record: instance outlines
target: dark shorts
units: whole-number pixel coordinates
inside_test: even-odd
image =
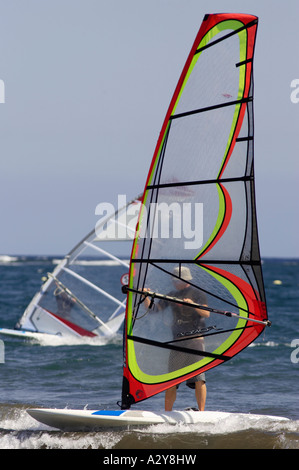
[[[201,381],[206,382],[205,375],[205,373],[200,373],[202,374],[199,374],[186,381],[186,384],[189,388],[194,389],[195,389],[195,383]],[[179,386],[180,385],[177,385],[177,389]]]

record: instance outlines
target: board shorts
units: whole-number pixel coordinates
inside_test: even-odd
[[[205,373],[200,373],[202,374],[199,374],[186,381],[186,386],[187,386],[192,389],[195,389],[195,383],[201,381],[206,382],[205,375]],[[177,385],[176,387],[178,390],[179,386],[179,385]]]

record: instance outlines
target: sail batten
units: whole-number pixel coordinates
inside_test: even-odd
[[[146,182],[130,263],[125,330],[122,406],[127,407],[220,364],[239,353],[260,335],[264,328],[271,325],[268,320],[258,240],[254,186],[253,83],[253,61],[258,18],[252,15],[234,14],[206,15],[189,54],[163,123]]]
[[[156,185],[151,185],[147,186],[147,189],[167,188],[183,186],[188,186],[205,184],[218,183],[224,183],[240,181],[252,181],[254,177],[250,176],[242,176],[244,177],[226,178],[220,178],[212,180],[201,180],[182,182],[158,184]],[[249,140],[247,137],[246,139],[242,139],[242,141],[245,140]]]
[[[237,100],[224,103],[217,104],[207,107],[199,109],[197,109],[183,113],[178,114],[170,116],[170,120],[178,119],[181,118],[195,114],[208,112],[210,111],[229,106],[234,106],[239,104],[251,102],[254,99],[251,97],[246,97],[248,98],[244,98]]]
[[[173,345],[168,342],[164,343],[135,336],[128,335],[127,339],[136,342],[150,345],[155,347],[162,348],[169,350],[177,351],[197,356],[210,357],[208,358],[219,359],[226,361],[232,357],[210,353],[203,350],[198,350],[190,348],[185,348]]]
[[[85,241],[84,244],[89,247],[96,251],[97,251],[102,254],[122,265],[128,268],[129,268],[129,264],[120,258],[115,256],[102,248],[99,248],[101,247],[95,245],[92,243]]]
[[[194,259],[188,260],[190,259],[175,258],[171,259],[169,258],[165,259],[157,258],[158,259],[151,258],[148,262],[149,264],[164,263],[172,263],[176,264],[180,263],[185,264],[199,264],[197,265],[206,264],[226,264],[249,265],[260,265],[260,261],[236,260],[216,259],[202,260]],[[135,258],[131,262],[138,263],[144,263],[144,260]]]
[[[238,29],[237,29],[222,37],[216,40],[212,41],[208,44],[198,49],[195,53],[199,53],[208,48],[211,47],[220,42],[227,39],[232,36],[239,33],[245,29],[247,29],[255,25],[257,25],[258,21],[257,19],[256,19],[251,22],[247,24],[242,26]]]

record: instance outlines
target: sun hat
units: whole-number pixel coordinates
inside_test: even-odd
[[[180,267],[180,266],[174,268],[173,273],[174,275],[186,281],[188,281],[192,279],[192,276],[189,268],[184,266]]]

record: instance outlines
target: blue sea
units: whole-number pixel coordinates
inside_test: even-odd
[[[189,452],[201,449],[299,449],[299,259],[263,259],[263,268],[269,315],[272,324],[253,344],[230,361],[206,373],[208,391],[206,409],[243,413],[252,413],[287,417],[290,421],[270,423],[265,419],[254,425],[243,419],[230,419],[220,426],[180,425],[175,426],[167,424],[151,426],[147,428],[85,433],[62,432],[38,423],[25,412],[28,407],[108,409],[118,409],[117,402],[120,398],[122,378],[122,332],[107,343],[90,339],[79,342],[56,340],[46,342],[0,336],[4,350],[4,362],[0,364],[0,449],[97,449],[105,452],[143,450],[151,453],[160,449],[171,451],[179,449]],[[54,259],[50,257],[2,257],[0,259],[0,327],[13,328],[41,284],[41,277],[54,269]],[[194,392],[182,384],[179,389],[175,408],[180,409],[195,405]],[[163,393],[139,404],[139,408],[162,411],[164,407]],[[112,283],[119,282],[114,266],[102,266],[101,274]]]

